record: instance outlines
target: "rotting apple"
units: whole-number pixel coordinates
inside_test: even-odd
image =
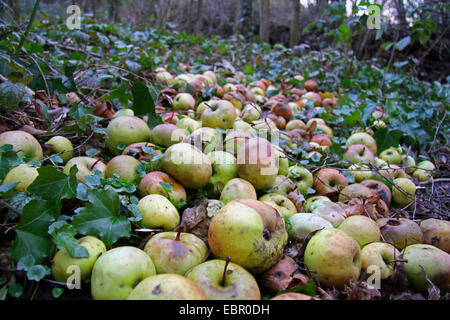
[[[432,245],[450,254],[450,221],[434,219],[433,217],[428,219],[424,220],[420,223],[420,227],[424,237],[423,243],[426,244]]]
[[[409,219],[403,218],[396,219],[388,218],[381,218],[376,221],[377,225],[378,225],[384,240],[394,245],[397,249],[401,250],[409,245],[415,244],[419,244],[423,242],[423,234],[418,224],[413,221]]]
[[[143,177],[139,184],[139,191],[141,196],[144,197],[151,194],[159,194],[167,198],[176,206],[182,202],[186,202],[187,198],[187,195],[184,187],[174,179],[167,174],[163,172],[159,171],[152,171]],[[170,187],[165,187],[164,184],[170,185]]]

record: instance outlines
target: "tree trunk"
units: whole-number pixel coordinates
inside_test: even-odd
[[[170,8],[171,0],[166,0],[168,1],[162,0],[159,1],[159,5],[158,24],[159,28],[163,29],[165,26],[167,21],[168,13]]]
[[[261,0],[260,3],[260,24],[259,35],[262,41],[268,43],[269,43],[270,20],[270,0]]]
[[[191,34],[192,30],[194,11],[194,0],[190,0],[189,3],[188,7],[187,18],[188,18],[186,32]]]
[[[16,18],[20,16],[20,13],[19,0],[10,0],[9,2],[9,6],[10,6],[14,13],[14,17],[16,17]]]
[[[252,32],[253,28],[253,17],[252,19],[253,13],[253,1],[251,0],[243,0],[242,3],[242,16],[243,20],[242,25],[242,30],[244,30],[248,32]]]
[[[290,30],[290,46],[291,48],[297,45],[299,41],[299,29],[300,9],[300,1],[298,0],[292,0],[294,8],[293,9],[293,17]]]
[[[203,0],[198,0],[197,13],[197,15],[195,27],[195,35],[199,35],[200,34],[203,23]]]
[[[397,16],[399,23],[399,28],[405,30],[408,26],[408,24],[406,20],[406,11],[404,5],[403,0],[397,0],[395,1],[394,1],[397,12]]]
[[[92,10],[93,18],[97,17],[96,16],[96,0],[91,0],[92,2]]]
[[[236,7],[235,15],[234,19],[233,32],[234,34],[238,34],[239,32],[243,10],[243,2],[242,4],[240,0],[237,0]]]
[[[109,19],[113,21],[111,22],[117,22],[118,20],[118,7],[119,3],[117,2],[120,0],[111,0],[107,3],[109,3]]]

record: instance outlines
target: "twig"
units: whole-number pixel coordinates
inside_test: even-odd
[[[19,215],[22,215],[22,212],[21,212],[3,200],[0,200],[0,206],[1,204],[4,208],[5,207],[10,210]]]
[[[432,144],[431,144],[429,149],[428,152],[430,152],[433,148],[435,146],[435,142],[439,131],[441,126],[445,119],[447,115],[446,111],[445,113],[444,111],[444,115],[442,119],[439,123],[435,132],[434,138]]]

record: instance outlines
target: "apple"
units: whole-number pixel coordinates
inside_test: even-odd
[[[186,188],[195,189],[203,187],[209,182],[212,175],[212,164],[208,157],[198,149],[192,145],[187,143],[180,143],[173,145],[166,150],[162,158],[162,170],[177,180]]]
[[[211,177],[209,182],[213,185],[213,193],[216,195],[220,195],[228,181],[237,177],[237,171],[236,158],[231,154],[227,152],[221,151],[214,151],[207,154],[207,156],[210,160],[212,165],[213,170],[213,174]]]
[[[151,136],[151,132],[146,122],[139,118],[134,116],[122,116],[111,120],[107,128],[107,137],[105,141],[107,146],[111,153],[116,154],[122,153],[118,148],[119,145],[128,145],[139,142],[144,142],[149,141]]]
[[[377,223],[370,218],[360,215],[354,215],[346,218],[337,228],[345,232],[358,242],[361,247],[371,242],[378,241],[381,239],[381,233]]]
[[[441,290],[441,292],[445,293],[450,291],[450,255],[442,250],[431,245],[425,244],[413,244],[406,247],[403,256],[407,261],[405,267],[408,279],[413,289],[422,292],[427,292],[429,284],[427,278]]]
[[[91,294],[95,300],[125,300],[140,281],[156,274],[156,269],[150,257],[142,250],[135,247],[127,246],[123,246],[109,250],[100,256],[95,263],[92,271],[91,282]]]
[[[165,173],[158,171],[154,171],[145,175],[140,182],[139,187],[140,196],[144,197],[151,194],[158,194],[163,196],[167,198],[176,206],[182,202],[186,203],[187,197],[185,188],[174,179]],[[172,190],[168,192],[164,187],[163,189],[162,183],[166,183],[171,186]]]
[[[324,196],[311,196],[313,197],[309,197],[303,204],[304,208],[305,208],[306,212],[311,212],[316,208],[322,204],[324,202],[332,202],[328,197]]]
[[[314,106],[320,106],[322,103],[322,99],[320,95],[318,93],[314,92],[307,92],[301,96],[301,102],[305,105],[310,101],[314,103]]]
[[[134,116],[134,111],[132,109],[126,108],[124,108],[119,110],[114,114],[113,118],[116,118],[122,116]]]
[[[355,181],[359,183],[372,177],[373,173],[367,165],[358,164],[354,164],[348,167],[350,174],[351,174],[355,177]],[[371,180],[374,181],[376,180]]]
[[[205,127],[215,128],[228,129],[232,127],[237,117],[236,109],[229,101],[223,100],[219,100],[215,103],[212,103],[208,105],[202,113],[201,116],[202,125]]]
[[[445,220],[440,220],[432,218],[424,220],[420,223],[420,227],[424,238],[423,243],[426,244],[432,245],[450,254],[450,222]]]
[[[345,220],[346,216],[345,210],[337,204],[332,202],[323,201],[315,205],[315,206],[311,213],[315,214],[328,221],[336,228]]]
[[[399,259],[401,253],[392,245],[387,243],[381,242],[375,242],[367,245],[362,248],[361,252],[361,256],[362,268],[365,272],[369,273],[374,272],[369,269],[372,266],[377,266],[380,271],[380,276],[382,280],[386,279],[394,274],[395,260]]]
[[[348,182],[345,176],[337,170],[332,168],[323,168],[315,173],[313,183],[313,187],[316,191],[316,195],[323,195],[333,199],[337,198],[341,188],[342,188],[348,185]]]
[[[308,170],[304,167],[296,165],[297,166],[291,166],[289,169],[289,173],[287,176],[295,183],[297,187],[300,192],[305,193],[306,193],[309,187],[310,189],[313,185],[313,176],[309,170]]]
[[[70,140],[65,137],[61,136],[54,136],[44,144],[51,146],[51,148],[49,149],[52,154],[58,154],[58,155],[63,161],[63,163],[65,163],[73,157],[73,146]]]
[[[398,165],[392,164],[388,164],[386,165],[382,165],[378,171],[378,172],[377,176],[386,179],[395,179],[400,177],[405,178],[407,177],[406,174],[403,169],[401,169]]]
[[[408,168],[405,169],[405,171],[409,174],[414,174],[412,173],[416,170],[415,165],[416,167],[416,162],[414,158],[410,155],[407,156],[405,164]],[[406,155],[402,155],[402,165],[405,159]]]
[[[316,81],[312,80],[308,80],[304,82],[304,86],[305,90],[310,91],[318,91],[318,85]]]
[[[326,147],[328,147],[332,145],[332,142],[329,135],[323,133],[321,134],[317,134],[312,137],[310,141],[310,143],[316,143],[324,150],[326,150]]]
[[[221,150],[223,142],[222,135],[219,131],[213,128],[203,127],[198,129],[191,134],[186,137],[183,141],[185,143],[191,144],[206,154],[213,151],[217,150]]]
[[[229,256],[233,262],[245,268],[252,273],[260,273],[267,270],[279,261],[283,253],[284,247],[287,242],[288,235],[286,231],[284,221],[280,214],[271,206],[259,201],[250,199],[238,199],[230,202],[220,209],[218,213],[212,218],[208,231],[208,244],[214,256],[219,259],[225,259]]]
[[[366,145],[360,144],[355,144],[348,146],[343,155],[343,159],[352,163],[366,162],[370,163],[374,161],[374,155],[372,151]]]
[[[333,135],[333,131],[330,127],[325,124],[318,123],[314,131],[312,132],[316,134],[321,132],[328,135],[330,137],[334,136]]]
[[[147,228],[161,228],[167,231],[171,231],[180,224],[180,217],[178,212],[175,206],[165,197],[159,194],[151,194],[140,199],[137,206],[142,215],[142,225]]]
[[[252,274],[239,265],[231,262],[217,259],[214,259],[200,264],[196,266],[186,274],[186,278],[191,280],[198,284],[206,294],[208,300],[261,300],[261,295],[258,284]]]
[[[279,130],[275,123],[271,119],[267,118],[262,119],[256,120],[251,122],[251,126],[254,130],[259,131],[259,137],[263,134],[270,135],[275,135],[279,134]]]
[[[367,146],[372,152],[375,156],[377,153],[377,144],[375,140],[372,136],[367,133],[363,132],[359,132],[351,135],[347,140],[346,145],[347,147],[351,145],[358,144],[362,144]]]
[[[361,184],[365,186],[371,190],[372,192],[376,192],[379,196],[387,205],[389,207],[392,199],[392,195],[391,191],[388,186],[382,182],[377,180],[369,179],[361,182]]]
[[[306,124],[301,120],[297,119],[294,119],[287,122],[285,129],[287,131],[291,131],[295,129],[301,129],[306,130],[307,128]]]
[[[149,162],[153,157],[163,153],[158,149],[158,147],[157,146],[151,143],[147,142],[141,142],[139,143],[134,143],[129,145],[123,150],[122,155],[128,155],[133,157],[139,160],[143,160]],[[143,148],[147,148],[152,150],[145,152]]]
[[[275,180],[274,185],[272,189],[273,193],[281,194],[286,196],[289,193],[293,191],[297,188],[296,184],[290,179],[287,177],[282,175],[278,175]]]
[[[243,131],[248,133],[252,135],[252,137],[255,137],[257,132],[257,131],[253,126],[254,121],[252,121],[249,123],[246,122],[240,119],[237,119],[234,123],[232,129],[235,131]]]
[[[278,103],[274,105],[271,110],[272,112],[272,114],[283,117],[286,121],[289,121],[292,116],[293,118],[294,114],[294,113],[291,107],[288,103]]]
[[[79,246],[85,247],[90,257],[84,258],[73,258],[65,248],[63,248],[58,251],[53,258],[51,268],[53,277],[56,281],[65,283],[72,273],[67,273],[69,266],[78,266],[80,269],[80,279],[84,280],[88,279],[97,260],[102,254],[106,252],[106,246],[100,239],[90,236],[86,236],[79,239]]]
[[[158,274],[147,278],[140,282],[128,296],[128,300],[206,300],[207,298],[202,289],[194,282],[178,274]]]
[[[292,201],[290,200],[285,196],[278,194],[274,193],[270,193],[262,196],[258,199],[260,201],[270,205],[271,206],[275,209],[284,217],[290,217],[296,213],[297,213],[297,211],[296,207]]]
[[[107,166],[102,162],[98,159],[89,157],[82,156],[80,157],[75,157],[69,160],[62,171],[69,176],[71,167],[75,165],[79,171],[76,173],[76,177],[79,182],[85,182],[84,177],[92,174],[94,170],[98,170],[105,175],[106,170]]]
[[[206,260],[209,253],[206,245],[203,241],[193,234],[177,232],[164,232],[153,235],[145,245],[144,250],[151,258],[158,274],[165,273],[171,273],[183,275],[190,269]]]
[[[243,145],[244,145],[246,141],[254,137],[251,133],[243,131],[238,130],[235,130],[227,132],[224,143],[225,143],[225,151],[226,151],[232,154],[236,154],[237,150]]]
[[[119,177],[128,181],[132,183],[138,183],[140,179],[137,172],[137,166],[141,163],[133,157],[126,155],[120,155],[111,159],[106,166],[105,175],[106,178],[113,178],[116,173]]]
[[[217,77],[215,73],[216,72],[210,71],[212,70],[208,70],[203,73],[203,75],[208,78],[209,78],[211,83],[213,84],[217,84]]]
[[[259,106],[255,103],[249,103],[245,105],[242,111],[241,118],[245,121],[253,121],[257,120],[261,118],[262,112],[261,107]]]
[[[0,134],[0,147],[4,145],[8,144],[13,146],[13,151],[16,152],[19,157],[27,157],[29,161],[39,161],[43,159],[43,151],[41,146],[34,136],[24,131],[16,130],[12,131],[7,131]]]
[[[372,193],[370,189],[363,185],[358,183],[357,183],[346,186],[342,189],[339,195],[338,200],[339,202],[343,202],[355,198],[364,198],[372,196]]]
[[[397,249],[401,250],[409,245],[421,243],[423,242],[423,234],[419,226],[413,221],[409,219],[403,218],[396,219],[386,218],[381,218],[376,221],[377,225],[378,225],[384,240],[394,245]]]
[[[282,150],[280,147],[274,147],[274,150],[276,158],[278,170],[278,174],[281,175],[288,175],[289,173],[289,160],[286,155]]]
[[[186,131],[191,133],[198,129],[202,127],[202,123],[199,121],[197,121],[189,117],[183,117],[183,118],[178,120],[176,124],[177,127],[185,130]]]
[[[184,111],[190,109],[195,109],[196,102],[194,98],[191,94],[187,93],[178,93],[173,100],[172,106],[175,111]]]
[[[18,191],[25,191],[33,182],[39,174],[36,168],[30,165],[26,164],[21,164],[9,170],[2,183],[2,185],[19,182],[19,184],[15,186],[13,190]]]
[[[152,134],[151,139],[154,144],[165,147],[169,147],[172,145],[183,141],[186,137],[185,131],[177,126],[173,124],[169,123],[161,124],[154,127],[150,134]]]
[[[356,282],[359,277],[361,269],[361,252],[360,247],[355,240],[342,230],[329,228],[319,231],[311,238],[306,247],[304,255],[304,261],[308,269],[316,271],[315,275],[317,276],[321,284],[330,287],[334,287],[338,289],[342,289],[351,282]]]
[[[435,170],[435,167],[433,163],[429,161],[425,160],[425,161],[420,162],[417,164],[417,168],[413,173],[413,177],[415,177],[419,179],[419,181],[428,181],[430,177],[432,177],[433,174]]]
[[[315,214],[309,213],[296,213],[290,217],[290,222],[291,224],[289,232],[289,237],[300,241],[304,241],[310,232],[321,229],[333,228],[333,225],[327,220]]]
[[[161,72],[157,72],[155,76],[158,82],[160,82],[167,85],[168,84],[169,84],[172,79],[173,81],[173,77],[169,72],[165,71],[159,71]]]
[[[398,150],[397,148],[391,147],[385,150],[380,153],[379,158],[380,158],[386,161],[387,163],[392,164],[401,164],[402,160],[401,154]]]
[[[313,297],[309,296],[305,294],[294,292],[287,292],[289,293],[284,293],[276,296],[270,299],[271,300],[320,300],[320,299]]]
[[[228,92],[223,95],[223,99],[229,101],[236,109],[241,110],[242,110],[243,106],[244,101],[245,103],[245,98],[241,93],[237,92]]]
[[[392,192],[393,202],[399,206],[404,207],[414,201],[414,197],[416,189],[416,187],[414,183],[410,180],[406,178],[398,178],[394,180],[394,184],[395,184],[392,188]],[[398,188],[395,186],[396,184]],[[398,189],[400,188],[401,190]]]
[[[237,168],[239,177],[244,179],[252,183],[256,190],[267,189],[272,187],[278,174],[278,168],[277,170],[275,150],[270,142],[262,138],[253,138],[247,140],[237,151]]]
[[[309,129],[313,123],[314,122],[316,122],[316,125],[321,124],[327,124],[324,122],[326,121],[321,118],[312,118],[308,120],[306,124],[307,129]],[[304,128],[299,128],[302,129]]]
[[[220,200],[225,204],[237,199],[250,199],[257,200],[257,194],[255,189],[253,185],[249,182],[243,179],[239,178],[235,178],[228,181],[225,185],[222,191],[220,196]]]

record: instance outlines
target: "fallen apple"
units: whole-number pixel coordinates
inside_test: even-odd
[[[175,206],[165,197],[159,194],[150,194],[139,200],[138,204],[138,208],[142,215],[142,223],[144,227],[151,228],[162,228],[165,230],[170,231],[179,225],[180,221],[180,217],[178,212]]]
[[[19,157],[26,157],[30,161],[38,161],[42,160],[43,156],[43,151],[41,146],[34,136],[24,131],[16,130],[12,131],[7,131],[0,134],[0,147],[8,144],[13,146],[13,151],[16,152]]]

